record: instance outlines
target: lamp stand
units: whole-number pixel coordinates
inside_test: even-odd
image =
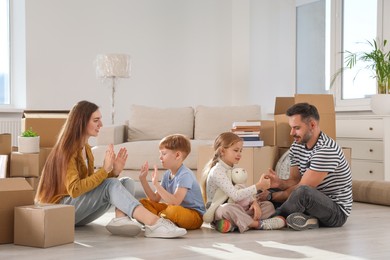
[[[111,120],[113,126],[115,122],[115,98],[116,78],[118,78],[114,76],[110,77],[112,78],[112,87],[111,104]]]

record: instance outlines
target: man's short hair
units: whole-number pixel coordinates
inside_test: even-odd
[[[289,108],[286,112],[286,115],[290,117],[291,116],[297,115],[301,115],[302,120],[307,121],[310,119],[313,119],[319,122],[320,118],[317,108],[315,106],[305,102],[306,103],[299,103],[295,104]]]

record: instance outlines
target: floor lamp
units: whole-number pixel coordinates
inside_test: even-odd
[[[111,100],[111,121],[114,126],[115,120],[115,93],[117,81],[120,78],[128,78],[130,75],[130,56],[125,54],[101,54],[96,56],[96,76],[105,80],[109,80],[111,84],[112,91]]]

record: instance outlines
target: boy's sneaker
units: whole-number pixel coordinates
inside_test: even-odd
[[[274,230],[284,228],[286,225],[286,221],[284,217],[280,216],[277,216],[263,220],[260,221],[260,230]]]
[[[301,231],[302,230],[312,229],[319,228],[319,224],[318,219],[304,214],[302,213],[292,213],[286,219],[288,227],[290,227],[295,230]]]
[[[173,238],[182,236],[186,234],[187,233],[186,229],[178,227],[168,219],[160,218],[155,224],[151,226],[145,225],[145,237],[164,238]]]
[[[138,223],[134,221],[132,221],[128,216],[124,216],[126,217],[114,218],[107,224],[106,229],[111,233],[114,235],[127,236],[136,236],[141,232],[141,228],[142,226]]]
[[[225,219],[221,219],[221,220],[216,221],[214,226],[216,230],[222,233],[226,233],[234,231],[235,227],[232,225],[230,221]]]

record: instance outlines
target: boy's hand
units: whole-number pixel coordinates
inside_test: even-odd
[[[149,168],[147,160],[141,167],[141,170],[139,176],[139,180],[146,180],[148,173]]]
[[[158,170],[156,165],[154,165],[154,171],[152,175],[152,182],[155,187],[158,185],[159,185],[158,174]]]

